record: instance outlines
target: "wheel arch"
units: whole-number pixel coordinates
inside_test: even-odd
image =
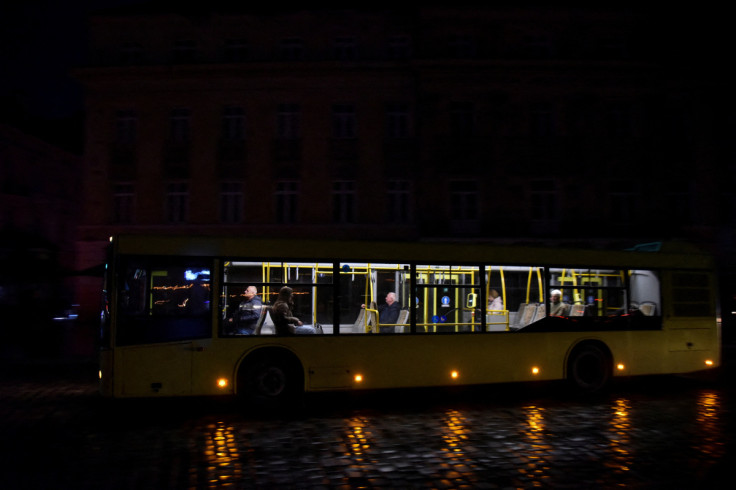
[[[610,348],[604,341],[594,338],[585,338],[577,341],[570,347],[565,358],[564,365],[564,379],[573,384],[583,391],[597,391],[607,385],[613,376],[613,354]],[[595,386],[582,386],[579,377],[579,373],[575,373],[574,366],[579,356],[597,351],[602,355],[601,366],[603,370],[604,381],[601,385]]]
[[[240,395],[247,395],[247,374],[250,367],[255,364],[261,361],[266,360],[283,364],[292,374],[297,382],[297,388],[302,390],[306,387],[305,372],[302,362],[295,352],[283,345],[267,345],[257,347],[251,350],[244,352],[236,365],[235,372],[235,394]]]

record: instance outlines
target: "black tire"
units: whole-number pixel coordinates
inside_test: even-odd
[[[300,392],[302,388],[299,382],[300,371],[293,361],[281,356],[258,356],[257,358],[247,361],[245,368],[241,369],[240,386],[239,393],[253,399],[279,403],[294,399]]]
[[[568,362],[568,379],[574,386],[578,390],[587,393],[594,393],[602,391],[610,382],[612,375],[612,365],[610,357],[604,349],[598,345],[588,344],[574,350]]]

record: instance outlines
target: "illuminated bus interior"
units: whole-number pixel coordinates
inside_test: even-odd
[[[210,336],[210,308],[217,308],[220,336],[234,335],[227,330],[248,286],[255,286],[263,303],[260,335],[274,334],[268,309],[284,284],[294,290],[294,312],[306,325],[322,325],[324,333],[351,334],[378,333],[377,325],[393,327],[391,334],[418,333],[530,332],[545,329],[655,329],[660,327],[660,286],[657,272],[650,270],[561,268],[557,267],[480,265],[293,262],[222,260],[219,299],[212,290],[212,271],[216,266],[212,259],[166,259],[131,257],[126,259],[118,301],[121,320],[118,330],[118,344],[157,342]],[[398,321],[389,325],[381,321],[379,308],[389,291],[394,293],[402,310]],[[548,313],[550,292],[558,290],[566,309],[552,319]],[[502,306],[490,310],[492,291],[496,291]]]

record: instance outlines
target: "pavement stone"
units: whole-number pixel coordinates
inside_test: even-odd
[[[4,489],[193,488],[591,488],[726,488],[736,457],[736,394],[731,385],[736,348],[725,346],[724,366],[712,379],[658,378],[615,387],[611,392],[593,399],[559,395],[553,387],[499,387],[448,393],[440,391],[391,394],[390,400],[340,394],[311,397],[300,415],[254,414],[232,399],[104,400],[97,393],[96,366],[91,358],[11,360],[0,363],[0,487]]]

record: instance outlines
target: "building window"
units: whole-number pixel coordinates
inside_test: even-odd
[[[608,124],[608,129],[609,135],[613,138],[628,138],[636,136],[635,126],[634,122],[633,111],[630,105],[623,103],[609,107],[607,120]]]
[[[476,53],[476,49],[475,40],[470,36],[462,34],[452,35],[449,41],[449,54],[451,58],[462,59],[470,59],[475,57]]]
[[[178,108],[171,111],[170,118],[170,142],[177,144],[181,144],[189,142],[190,138],[190,131],[191,117],[190,110],[185,108]]]
[[[142,46],[138,43],[134,42],[125,42],[121,47],[119,52],[121,64],[126,65],[132,65],[141,64],[143,57],[143,50]]]
[[[282,40],[280,44],[279,57],[281,60],[288,61],[299,61],[303,59],[303,41],[299,38],[287,38]]]
[[[124,144],[128,145],[136,142],[137,138],[138,118],[136,112],[132,110],[119,110],[116,114],[115,141],[119,144]]]
[[[333,131],[333,137],[337,139],[351,139],[356,137],[356,116],[354,106],[349,104],[337,104],[332,107]]]
[[[454,181],[450,183],[451,211],[451,220],[460,222],[467,221],[474,221],[478,220],[479,214],[478,190],[476,181],[466,180],[461,181]]]
[[[408,138],[410,135],[410,116],[408,104],[396,103],[388,104],[387,111],[387,136],[392,139],[399,139]]]
[[[669,184],[664,194],[663,202],[665,206],[665,214],[663,218],[668,219],[671,225],[688,225],[697,222],[695,201],[690,197],[696,194],[690,190],[693,183],[685,182],[675,182]]]
[[[196,41],[184,39],[185,40],[177,40],[174,44],[172,55],[174,63],[190,63],[195,61],[196,51]]]
[[[555,116],[553,108],[548,104],[541,103],[532,106],[530,114],[530,129],[532,137],[539,138],[550,138],[555,136]]]
[[[630,224],[635,220],[637,211],[639,209],[638,202],[638,192],[631,183],[624,181],[617,181],[610,184],[609,192],[609,198],[610,222],[618,224]]]
[[[299,183],[295,181],[281,181],[276,183],[276,219],[278,223],[285,224],[297,223]]]
[[[339,60],[348,61],[356,59],[356,40],[352,37],[338,37],[334,40],[333,49],[333,55],[334,59]]]
[[[223,133],[222,135],[223,141],[230,142],[239,142],[244,140],[245,130],[245,112],[242,107],[232,106],[224,107],[223,116]]]
[[[475,108],[473,103],[469,102],[455,102],[451,104],[450,113],[451,133],[456,137],[469,137],[475,135]]]
[[[225,60],[229,62],[236,62],[247,61],[249,56],[249,49],[248,44],[245,40],[239,39],[228,39],[225,43]]]
[[[531,58],[538,59],[545,59],[550,57],[552,52],[551,43],[548,37],[543,34],[530,34],[523,37],[523,45],[526,55]]]
[[[390,180],[387,187],[388,199],[388,221],[394,223],[407,223],[411,222],[412,213],[411,204],[411,182],[407,180]]]
[[[393,60],[402,60],[410,58],[412,53],[411,46],[411,38],[407,35],[395,35],[390,37],[389,37],[387,45],[387,58]]]
[[[169,224],[177,224],[186,223],[188,219],[189,192],[187,183],[177,182],[167,184],[165,205],[166,219]]]
[[[531,184],[531,219],[534,221],[556,221],[558,218],[557,192],[555,182],[550,180],[544,180],[540,181],[533,181]]]
[[[114,185],[113,194],[113,222],[119,224],[126,224],[133,223],[134,219],[134,186],[129,183],[120,183]]]
[[[355,185],[355,181],[335,181],[333,184],[332,196],[333,200],[333,221],[336,223],[355,223],[355,210],[356,204]]]
[[[222,223],[229,224],[234,224],[241,223],[243,219],[243,205],[244,201],[243,190],[243,186],[241,182],[224,182],[221,184],[220,203],[220,219]]]
[[[298,104],[288,103],[286,104],[279,104],[277,110],[277,139],[298,139],[300,135],[300,107]]]

